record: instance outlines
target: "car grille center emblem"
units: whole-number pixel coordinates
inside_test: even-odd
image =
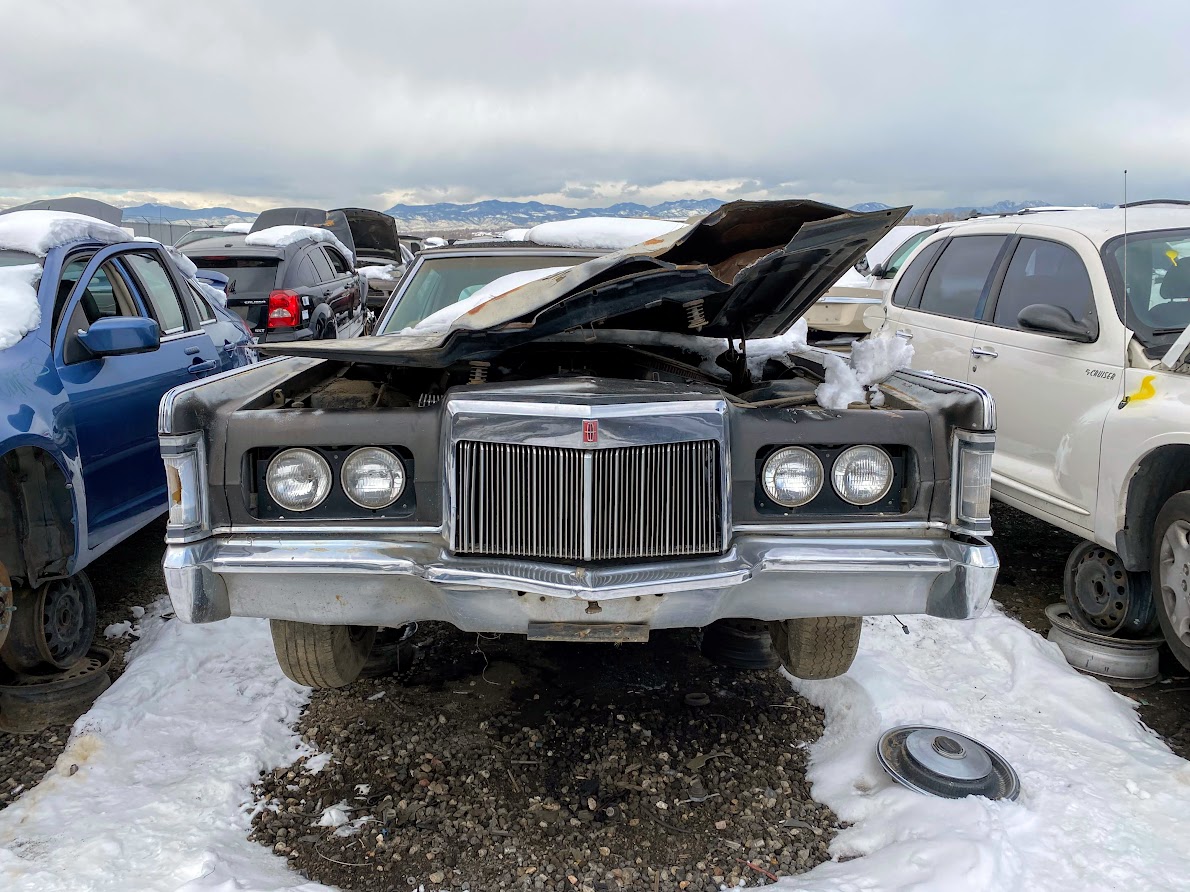
[[[598,441],[598,420],[584,420],[582,425],[583,443],[594,443]]]

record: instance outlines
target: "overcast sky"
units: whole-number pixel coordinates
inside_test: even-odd
[[[1061,203],[1119,201],[1122,169],[1129,167],[1130,197],[1190,197],[1190,18],[1174,3],[1103,0],[973,3],[900,0],[733,0],[653,0],[581,2],[324,0],[163,2],[0,0],[0,205],[55,194],[88,194],[125,204],[151,200],[193,207],[221,204],[254,211],[278,203],[369,206],[497,198],[592,206],[622,200],[810,196],[846,205],[868,200],[942,207],[1031,197]]]

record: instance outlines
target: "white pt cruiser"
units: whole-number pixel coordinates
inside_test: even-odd
[[[1085,539],[1070,556],[1065,573],[1065,597],[1073,615],[1087,628],[1107,634],[1139,636],[1159,624],[1175,656],[1190,669],[1190,368],[1186,360],[1190,328],[1190,202],[1146,201],[1119,208],[1045,212],[979,219],[941,230],[924,241],[898,275],[889,299],[866,316],[870,327],[912,340],[919,367],[985,388],[997,401],[999,419],[992,488],[998,499]]]

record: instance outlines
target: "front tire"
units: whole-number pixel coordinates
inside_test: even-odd
[[[366,662],[376,635],[376,627],[312,624],[281,620],[269,620],[276,658],[283,673],[294,682],[312,688],[337,688],[350,684],[358,678]]]
[[[795,677],[808,680],[832,678],[842,675],[850,668],[858,649],[862,626],[862,617],[833,616],[804,618],[772,622],[769,626],[773,646],[784,669]]]
[[[1154,529],[1154,549],[1153,562],[1154,600],[1158,621],[1171,652],[1184,667],[1190,670],[1190,491],[1184,491],[1171,496],[1158,514]]]

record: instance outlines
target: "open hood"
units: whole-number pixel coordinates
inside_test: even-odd
[[[357,265],[367,265],[358,262],[358,257],[381,258],[397,264],[403,263],[398,236],[396,220],[389,215],[379,211],[361,208],[342,208],[336,210],[345,216],[355,245]]]
[[[268,209],[258,215],[250,230],[251,233],[278,226],[304,226],[330,230],[355,256],[356,250],[351,228],[346,216],[342,210],[328,211],[316,208],[296,207]]]
[[[24,210],[47,210],[74,213],[92,217],[117,227],[122,225],[123,209],[95,199],[79,197],[66,197],[34,201],[0,211],[0,214]]]
[[[605,327],[729,338],[767,338],[784,332],[876,242],[906,215],[909,207],[860,213],[804,199],[766,202],[738,201],[723,206],[698,222],[665,235],[592,260],[496,296],[458,317],[446,331],[410,329],[401,333],[370,338],[260,345],[269,354],[319,357],[343,361],[441,367],[460,361],[490,359],[510,348],[570,330]]]

